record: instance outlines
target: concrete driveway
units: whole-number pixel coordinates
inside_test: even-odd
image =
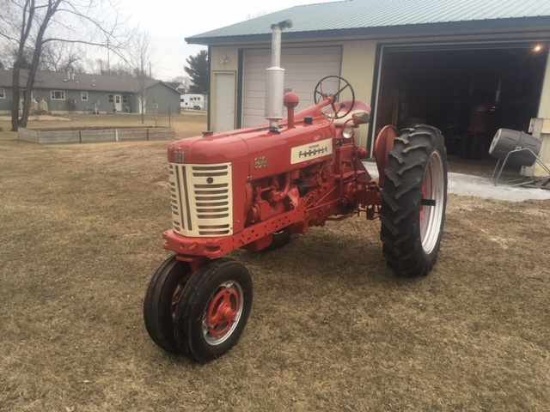
[[[513,202],[519,202],[529,200],[546,200],[550,199],[550,190],[530,188],[515,187],[503,184],[495,186],[490,177],[483,177],[458,173],[449,173],[448,177],[449,187],[449,193],[467,196],[471,196],[489,199],[501,200]],[[364,163],[372,177],[378,177],[378,172],[375,163],[369,161]]]

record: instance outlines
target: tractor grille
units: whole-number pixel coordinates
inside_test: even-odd
[[[173,228],[180,235],[191,237],[211,237],[232,235],[232,171],[230,163],[223,164],[201,165],[182,164],[170,163],[169,168],[169,174]]]

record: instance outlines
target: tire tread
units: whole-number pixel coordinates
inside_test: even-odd
[[[418,125],[414,127],[403,130],[401,136],[395,139],[393,149],[388,156],[388,163],[384,173],[385,178],[382,190],[381,231],[381,238],[383,245],[383,253],[387,263],[397,276],[406,277],[424,276],[431,270],[436,261],[441,238],[441,233],[436,247],[430,255],[425,254],[421,243],[418,216],[421,205],[420,201],[422,196],[421,190],[425,169],[433,151],[437,150],[442,157],[445,177],[445,194],[447,186],[447,176],[446,153],[443,136],[437,128],[426,125]],[[443,221],[440,230],[443,230]]]

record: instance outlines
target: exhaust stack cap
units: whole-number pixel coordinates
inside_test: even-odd
[[[281,36],[282,30],[293,27],[291,20],[285,20],[271,26],[272,32],[271,65],[267,70],[266,77],[266,99],[265,116],[269,122],[270,129],[275,131],[279,129],[279,123],[283,118],[284,79],[284,69],[280,67],[281,61]]]
[[[272,30],[278,27],[279,29],[283,30],[288,28],[292,28],[292,22],[290,19],[286,19],[276,24],[273,24],[271,27]]]

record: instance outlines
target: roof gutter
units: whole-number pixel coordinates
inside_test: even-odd
[[[283,34],[283,39],[287,41],[320,40],[333,40],[346,39],[351,37],[374,38],[387,38],[409,36],[428,36],[433,35],[442,36],[471,35],[493,33],[510,33],[519,32],[524,33],[549,31],[550,23],[550,16],[542,16],[538,17],[531,17],[453,22],[392,26],[358,28],[294,32],[287,32]],[[227,36],[215,36],[211,37],[200,35],[184,38],[188,44],[211,45],[232,45],[238,43],[270,42],[270,33]]]

